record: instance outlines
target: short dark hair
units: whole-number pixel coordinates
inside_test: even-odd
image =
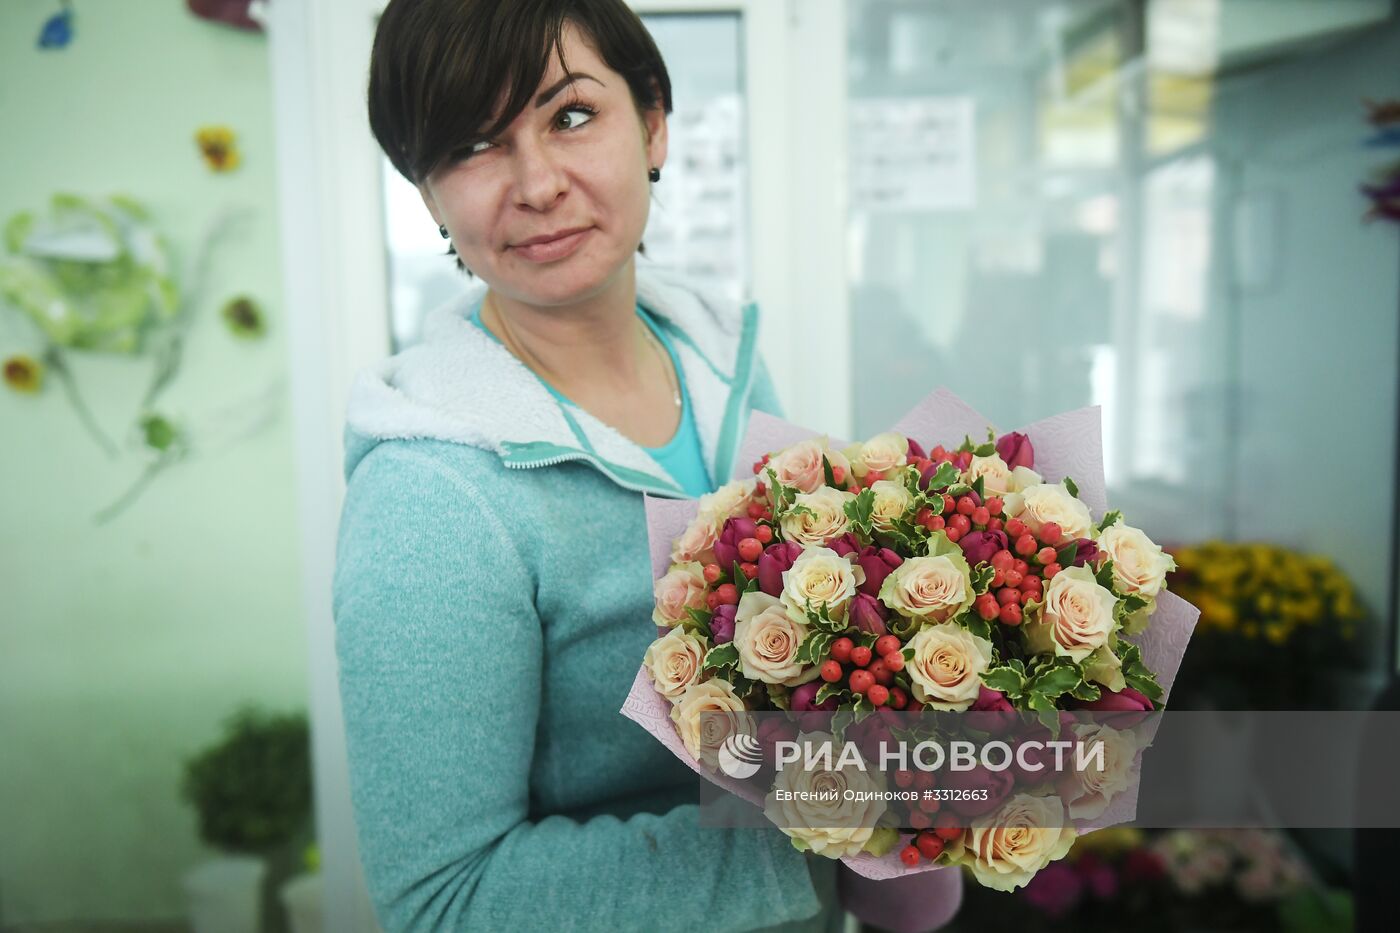
[[[526,108],[546,72],[550,57],[557,54],[563,65],[562,36],[566,23],[577,27],[609,68],[625,77],[639,114],[661,105],[665,114],[672,113],[671,84],[663,59],[638,15],[621,0],[391,0],[379,20],[371,57],[368,96],[369,123],[374,136],[398,172],[417,185],[461,151],[504,130]],[[503,90],[506,96],[503,111],[494,122],[489,122]]]

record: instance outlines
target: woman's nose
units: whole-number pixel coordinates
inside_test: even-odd
[[[528,141],[517,146],[515,165],[516,199],[518,204],[530,207],[538,211],[547,211],[569,188],[568,176],[547,143],[536,141]]]

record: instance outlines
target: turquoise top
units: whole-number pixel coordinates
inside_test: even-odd
[[[638,303],[636,307],[637,313],[666,350],[679,381],[682,404],[682,414],[680,424],[671,439],[661,447],[640,446],[690,495],[697,498],[714,490],[707,472],[683,370],[670,339],[656,324],[651,315]],[[494,340],[500,342],[492,332],[484,326],[480,318],[481,302],[477,301],[472,308],[471,321]],[[541,377],[541,382],[557,400],[566,405],[578,407]]]
[[[790,933],[840,933],[844,915],[837,902],[838,862],[799,851],[779,829],[703,826],[696,773],[622,711],[648,645],[657,637],[644,496],[662,480],[637,475],[606,458],[608,437],[579,438],[520,426],[535,416],[525,406],[503,411],[499,402],[537,387],[519,367],[503,367],[489,342],[444,340],[403,351],[388,381],[359,382],[350,402],[346,439],[346,487],[333,592],[337,655],[352,803],[366,884],[384,933],[477,930],[743,930],[768,926]],[[783,413],[754,343],[756,308],[728,328],[707,321],[704,305],[679,298],[675,317],[654,308],[684,363],[694,413],[709,470],[727,479],[752,410]],[[461,326],[470,314],[465,306],[451,310]]]

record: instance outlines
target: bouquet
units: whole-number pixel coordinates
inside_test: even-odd
[[[1088,409],[999,436],[950,392],[931,395],[892,431],[849,446],[836,445],[755,412],[744,444],[753,472],[696,501],[648,500],[659,638],[649,647],[623,713],[641,723],[703,776],[762,807],[797,848],[844,860],[859,875],[877,879],[961,864],[984,886],[1012,891],[1069,850],[1078,831],[1132,818],[1142,742],[1130,729],[1112,728],[1110,717],[1160,709],[1194,623],[1196,611],[1164,589],[1173,559],[1117,512],[1105,511],[1097,409]],[[865,766],[880,741],[957,732],[912,714],[966,714],[962,727],[976,736],[1002,735],[1023,719],[1014,751],[1030,736],[1059,737],[1100,748],[1093,768],[1047,781],[1022,753],[1006,768],[898,767],[889,782]],[[788,769],[774,754],[795,742],[806,750],[808,767]],[[854,742],[856,761],[830,755],[838,744]],[[1067,714],[1070,709],[1101,714],[1086,724]]]

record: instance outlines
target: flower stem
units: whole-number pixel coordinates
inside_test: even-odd
[[[44,353],[45,364],[57,375],[74,410],[84,427],[109,457],[115,457],[118,452],[117,447],[102,430],[79,392],[76,382],[60,350],[51,345]]]

